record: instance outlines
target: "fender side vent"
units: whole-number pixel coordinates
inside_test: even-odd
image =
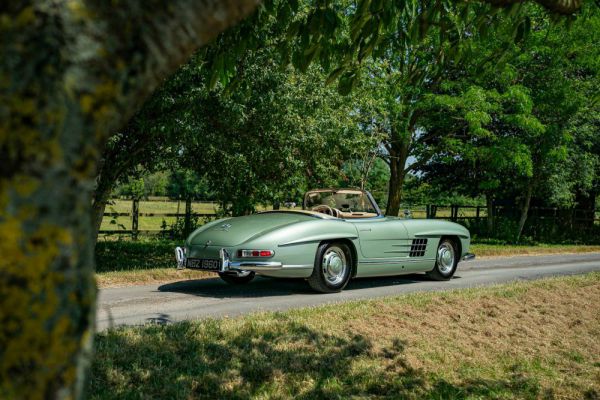
[[[409,257],[424,257],[428,239],[413,239],[411,246]]]

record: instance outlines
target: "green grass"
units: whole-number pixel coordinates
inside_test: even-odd
[[[176,213],[178,210],[178,203],[177,201],[165,199],[166,200],[155,200],[149,201],[143,200],[139,201],[140,213]],[[132,200],[127,200],[113,199],[110,204],[106,206],[106,212],[112,212],[131,213],[132,209]],[[217,203],[211,202],[192,202],[192,211],[198,213],[203,213],[214,214],[218,207]],[[179,204],[179,212],[183,214],[185,211],[185,202],[181,201]]]
[[[115,329],[96,335],[96,353],[86,394],[91,399],[152,398],[184,399],[191,398],[240,399],[342,399],[351,398],[404,399],[536,399],[545,398],[594,399],[600,397],[600,316],[597,305],[600,300],[600,273],[509,284],[495,287],[433,293],[421,293],[379,300],[357,301],[278,313],[256,314],[239,318]]]
[[[148,201],[141,200],[139,208],[139,213],[176,213],[185,214],[185,202],[179,202],[179,210],[177,201],[166,200],[156,201],[158,200]],[[164,222],[168,228],[176,221],[176,217],[150,216],[140,216],[138,220],[138,226],[139,230],[143,230],[160,231]],[[131,216],[122,216],[118,217],[104,216],[101,226],[101,230],[131,230]],[[106,208],[105,212],[132,213],[132,200],[124,200],[114,199]],[[208,202],[192,202],[192,209],[193,213],[210,214],[214,215],[219,208],[216,203]]]

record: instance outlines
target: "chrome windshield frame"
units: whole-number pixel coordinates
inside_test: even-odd
[[[304,196],[302,207],[303,210],[306,210],[307,208],[309,194],[314,193],[332,192],[334,194],[345,191],[360,192],[364,194],[367,198],[376,212],[378,217],[382,216],[383,214],[381,210],[373,197],[369,191],[364,190],[356,188],[327,188],[325,189],[315,189],[307,191]]]

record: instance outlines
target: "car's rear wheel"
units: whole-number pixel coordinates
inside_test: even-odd
[[[245,284],[253,280],[255,276],[255,272],[251,271],[242,271],[240,272],[220,272],[219,275],[221,279],[230,284],[237,285]]]
[[[341,291],[347,284],[350,278],[352,267],[352,253],[348,245],[342,242],[332,242],[328,243],[322,243],[319,247],[316,254],[314,267],[312,275],[308,279],[309,285],[316,291],[323,293],[331,293]]]
[[[456,243],[451,239],[445,238],[441,240],[436,253],[436,263],[434,269],[426,273],[428,276],[435,280],[442,281],[451,279],[455,272],[458,264],[458,251]]]

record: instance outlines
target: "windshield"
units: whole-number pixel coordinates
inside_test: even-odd
[[[340,211],[343,213],[361,213],[378,214],[378,210],[366,192],[358,190],[342,189],[338,190],[325,190],[311,191],[306,194],[304,208],[308,210],[313,210],[321,206],[326,206]]]

